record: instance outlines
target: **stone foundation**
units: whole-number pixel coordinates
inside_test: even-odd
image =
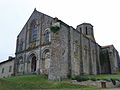
[[[112,82],[108,82],[103,80],[95,81],[87,80],[89,81],[77,82],[76,80],[72,80],[72,83],[82,85],[89,86],[93,86],[99,88],[115,88],[120,87],[120,82],[116,81],[116,85],[112,85],[114,84]]]

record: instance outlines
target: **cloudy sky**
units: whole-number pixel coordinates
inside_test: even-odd
[[[106,45],[114,44],[114,45],[119,52],[120,52],[120,42],[119,38],[120,34],[120,0],[0,0],[0,61],[6,60],[8,57],[9,56],[14,56],[16,45],[16,38],[20,31],[27,21],[34,9],[35,8],[37,8],[37,10],[53,17],[57,17],[69,25],[74,27],[75,29],[77,25],[78,25],[85,22],[87,23],[91,23],[94,27],[94,32],[95,38],[97,42],[98,43],[103,46]]]

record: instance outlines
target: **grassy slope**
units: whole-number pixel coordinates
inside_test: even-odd
[[[59,90],[57,89],[62,90],[96,90],[96,88],[92,88],[84,86],[76,85],[72,84],[67,81],[56,82],[52,81],[48,81],[47,78],[47,77],[39,75],[29,75],[25,76],[17,76],[9,78],[0,79],[0,90],[47,90],[45,89],[50,90],[48,89],[53,90]]]
[[[86,75],[86,77],[90,78],[94,78],[102,80],[108,78],[116,79],[120,79],[120,73],[116,74],[108,74],[96,75]]]

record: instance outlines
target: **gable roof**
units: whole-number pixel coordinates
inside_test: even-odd
[[[11,58],[2,62],[0,62],[0,65],[5,63],[8,62],[9,62],[15,59],[15,57]]]
[[[17,37],[18,37],[25,27],[33,15],[33,14],[38,13],[44,15],[51,18],[54,18],[50,16],[41,12],[37,11],[36,9],[36,7],[30,16],[25,24],[20,32]]]

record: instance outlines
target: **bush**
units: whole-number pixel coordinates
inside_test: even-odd
[[[111,79],[110,78],[106,78],[103,80],[110,82],[111,82]]]
[[[99,78],[97,78],[97,80],[102,80]]]
[[[89,80],[96,81],[97,81],[97,79],[93,77],[94,78],[92,78]]]
[[[75,78],[78,82],[85,81],[89,80],[89,78],[85,76],[79,76],[81,75],[75,77]]]
[[[71,77],[72,80],[76,80],[76,77]]]
[[[115,84],[116,86],[116,80],[115,79],[111,79],[111,80],[114,86]]]
[[[116,80],[120,82],[120,78],[116,79]]]
[[[53,33],[57,33],[55,32],[59,31],[60,27],[56,26],[51,26],[50,28]]]

